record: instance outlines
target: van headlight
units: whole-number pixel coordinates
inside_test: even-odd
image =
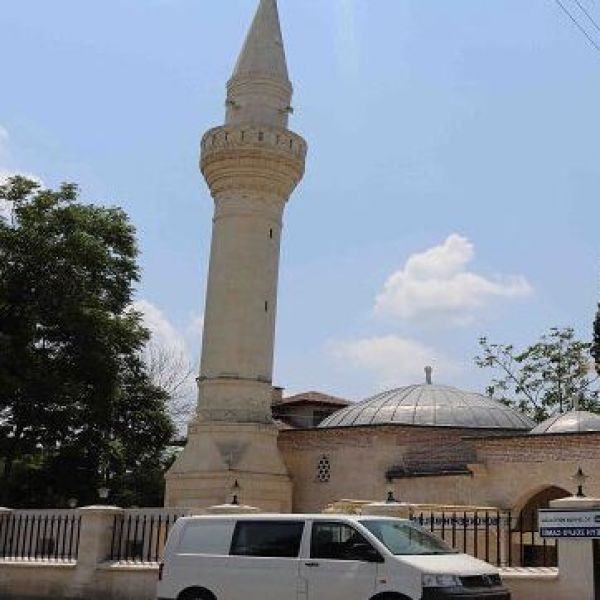
[[[422,586],[425,588],[440,588],[461,587],[461,582],[458,576],[441,574],[422,574]]]

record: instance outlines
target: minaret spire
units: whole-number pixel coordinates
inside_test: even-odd
[[[233,77],[252,75],[262,75],[281,79],[287,82],[289,81],[285,52],[277,5],[277,0],[261,0],[261,1],[234,70]]]
[[[293,89],[289,79],[283,39],[276,0],[260,0],[259,6],[228,85],[226,125],[253,123],[269,125],[283,128],[287,127]]]

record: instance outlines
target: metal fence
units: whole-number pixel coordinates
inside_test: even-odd
[[[115,516],[113,524],[110,560],[117,561],[140,563],[160,562],[168,536],[170,530],[177,519],[188,514],[186,510],[169,511],[159,510],[136,510],[128,511],[124,514]]]
[[[537,532],[537,512],[514,514],[510,511],[425,511],[412,514],[412,520],[438,536],[455,549],[501,567],[557,567],[557,549],[556,540],[542,539]],[[165,510],[161,509],[127,510],[124,514],[115,516],[112,529],[110,560],[135,563],[149,563],[160,562],[170,530],[178,518],[190,513],[184,509]]]
[[[73,561],[77,559],[78,554],[81,523],[81,517],[72,511],[48,511],[42,512],[21,511],[10,514],[0,516],[0,558],[7,559],[40,560],[56,560]]]
[[[411,519],[441,538],[457,550],[501,567],[556,567],[558,561],[556,540],[541,538],[537,532],[537,511],[515,515],[509,511],[436,512],[416,512]]]

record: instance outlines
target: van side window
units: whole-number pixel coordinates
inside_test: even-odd
[[[185,528],[177,552],[180,554],[202,555],[203,554],[227,556],[231,542],[234,528],[234,522],[225,520],[207,520],[189,523]]]
[[[311,558],[321,559],[344,560],[360,560],[364,555],[365,549],[373,546],[357,531],[352,527],[344,523],[326,522],[314,522],[312,527],[311,548]]]
[[[298,556],[305,522],[285,521],[239,521],[236,526],[231,547],[231,555],[240,556],[294,558]]]

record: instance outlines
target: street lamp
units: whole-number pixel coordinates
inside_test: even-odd
[[[398,504],[398,500],[396,499],[394,495],[394,491],[393,487],[390,486],[388,489],[387,499],[386,500],[386,504]]]
[[[109,488],[103,486],[97,489],[100,500],[105,501],[106,501],[108,497],[110,492]]]
[[[231,504],[235,506],[239,505],[239,495],[241,490],[241,486],[240,486],[238,481],[237,478],[231,488],[232,497],[232,501]]]
[[[579,467],[577,472],[572,476],[572,479],[578,487],[576,496],[582,498],[586,496],[583,491],[583,487],[589,477],[583,472],[581,467]]]

